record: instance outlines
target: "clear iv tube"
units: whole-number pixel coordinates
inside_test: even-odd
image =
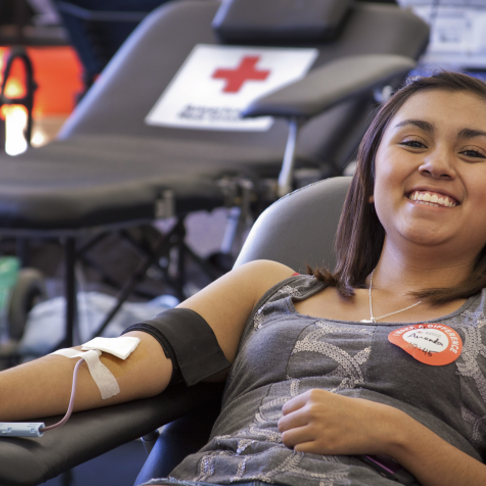
[[[71,396],[67,412],[66,413],[62,420],[55,424],[45,427],[41,428],[40,431],[43,432],[49,431],[60,427],[66,423],[69,419],[73,411],[76,393],[76,389],[78,376],[78,372],[81,365],[85,360],[81,358],[76,364],[73,373],[73,380],[72,385]]]

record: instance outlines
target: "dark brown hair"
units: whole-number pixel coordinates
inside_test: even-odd
[[[335,287],[343,297],[351,298],[354,294],[354,288],[366,288],[366,278],[376,266],[379,260],[384,242],[385,232],[378,218],[373,204],[369,204],[369,198],[373,194],[375,157],[384,132],[393,117],[409,98],[420,92],[434,90],[471,93],[486,101],[486,83],[464,74],[449,72],[440,72],[429,77],[419,77],[410,79],[406,86],[395,93],[379,110],[364,136],[358,150],[356,170],[343,207],[335,242],[337,261],[335,269],[332,273],[325,269],[320,269],[311,271],[319,280],[323,280]],[[426,289],[412,294],[437,305],[458,298],[466,298],[479,292],[486,286],[486,246],[479,255],[472,273],[466,280],[451,288]]]

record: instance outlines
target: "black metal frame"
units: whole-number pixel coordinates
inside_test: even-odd
[[[186,297],[184,293],[186,266],[186,258],[190,258],[212,281],[221,275],[221,271],[209,262],[195,253],[184,241],[186,233],[184,216],[178,218],[172,229],[166,234],[161,233],[159,239],[152,247],[148,244],[141,245],[133,239],[126,229],[119,230],[119,234],[139,250],[143,256],[131,278],[122,285],[117,296],[117,301],[90,339],[100,335],[106,328],[116,314],[145,276],[149,268],[154,266],[160,270],[165,280],[174,290],[177,297],[181,300]],[[65,237],[61,240],[63,248],[64,264],[64,295],[66,300],[65,321],[65,337],[62,342],[57,344],[55,348],[74,346],[74,330],[77,323],[77,290],[75,270],[77,261],[82,261],[95,268],[106,278],[106,272],[99,266],[90,261],[86,254],[95,245],[103,240],[110,232],[103,232],[95,236],[81,247],[76,249],[76,239],[73,235]],[[177,250],[177,276],[170,275],[169,268],[170,260],[166,266],[160,262],[161,256],[171,253],[172,248]],[[115,281],[111,280],[112,284],[116,285]]]
[[[9,52],[3,73],[3,77],[0,94],[0,108],[4,105],[20,105],[26,108],[28,115],[27,125],[25,133],[26,139],[29,146],[31,142],[33,121],[33,113],[34,93],[38,86],[34,78],[34,71],[32,63],[28,54],[24,47],[20,46],[13,46]],[[6,97],[5,90],[11,71],[13,64],[16,60],[20,60],[25,68],[24,81],[26,93],[23,97],[13,98]]]

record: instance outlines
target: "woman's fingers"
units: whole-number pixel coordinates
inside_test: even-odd
[[[305,409],[301,408],[297,410],[281,417],[278,422],[278,428],[280,432],[283,432],[294,428],[301,427],[307,424],[309,420],[307,414],[305,413]]]
[[[283,415],[278,423],[278,427],[281,432],[294,428],[303,426],[325,420],[326,411],[328,406],[327,394],[324,390],[313,389],[295,397],[285,403],[282,409]]]
[[[305,425],[311,421],[316,411],[316,392],[320,392],[322,390],[310,390],[291,399],[283,405],[282,410],[283,415],[278,424],[279,430],[282,432],[295,427],[300,427]]]
[[[320,446],[317,442],[313,440],[311,441],[298,443],[293,447],[295,451],[299,452],[308,453],[314,453],[314,454],[318,453],[322,454],[326,454],[326,451],[322,450],[320,450]]]
[[[294,397],[285,403],[282,408],[283,415],[286,415],[295,411],[301,408],[306,404],[308,400],[308,396],[309,392],[305,392],[305,393],[299,395],[295,397]]]
[[[283,415],[290,413],[303,407],[308,404],[313,404],[324,403],[328,401],[333,399],[336,395],[328,391],[323,390],[319,389],[311,389],[291,399],[284,404],[282,408]]]
[[[285,445],[289,447],[301,446],[305,449],[311,451],[316,442],[323,433],[323,428],[327,427],[328,423],[327,411],[328,403],[326,392],[319,390],[310,390],[290,400],[283,406],[283,414],[278,423],[278,427],[282,435],[282,440]]]
[[[315,434],[311,427],[307,426],[303,426],[287,430],[282,433],[282,441],[286,446],[290,448],[294,448],[298,445],[314,441],[315,437]]]

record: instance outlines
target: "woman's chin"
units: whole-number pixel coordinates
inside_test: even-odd
[[[401,237],[406,241],[415,245],[419,245],[428,248],[432,247],[438,249],[445,246],[452,239],[452,235],[444,231],[444,228],[434,228],[415,227],[411,228],[407,228],[401,231]]]

